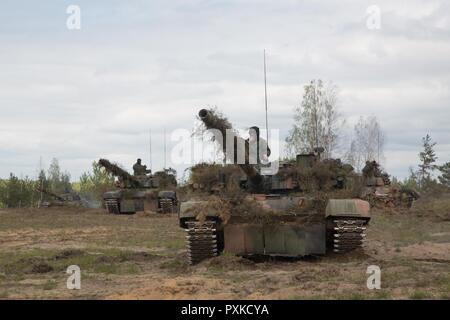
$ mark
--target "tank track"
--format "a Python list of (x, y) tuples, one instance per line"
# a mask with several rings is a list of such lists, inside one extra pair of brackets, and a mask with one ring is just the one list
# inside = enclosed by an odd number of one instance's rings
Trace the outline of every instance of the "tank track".
[(105, 203), (106, 209), (107, 209), (109, 213), (118, 214), (120, 214), (120, 208), (118, 199), (105, 199)]
[(198, 263), (201, 261), (218, 255), (217, 228), (217, 223), (214, 221), (208, 221), (202, 222), (194, 221), (185, 222), (187, 226), (186, 231), (186, 242), (188, 253), (188, 260), (191, 265)]
[(334, 252), (339, 253), (347, 252), (363, 246), (365, 235), (367, 221), (361, 219), (341, 218), (334, 218), (332, 221), (330, 245), (332, 246)]
[(174, 211), (174, 209), (173, 200), (168, 198), (166, 199), (160, 199), (160, 204), (161, 212), (164, 213), (173, 213)]

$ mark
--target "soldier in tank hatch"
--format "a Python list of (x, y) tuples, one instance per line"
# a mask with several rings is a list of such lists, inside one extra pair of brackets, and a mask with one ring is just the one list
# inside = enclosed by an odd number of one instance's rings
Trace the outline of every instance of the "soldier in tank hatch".
[(139, 175), (145, 175), (152, 172), (150, 171), (152, 170), (147, 169), (147, 167), (146, 165), (142, 165), (142, 162), (140, 158), (138, 158), (136, 163), (133, 166), (134, 175), (138, 176)]

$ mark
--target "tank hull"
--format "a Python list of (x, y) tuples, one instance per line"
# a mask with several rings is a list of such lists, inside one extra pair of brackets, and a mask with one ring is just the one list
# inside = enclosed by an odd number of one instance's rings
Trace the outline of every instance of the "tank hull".
[(175, 213), (178, 209), (178, 204), (175, 191), (160, 191), (150, 190), (122, 189), (120, 190), (108, 191), (103, 194), (103, 198), (107, 212), (114, 214), (135, 214), (136, 212), (147, 211), (165, 213)]
[(140, 211), (144, 211), (144, 202), (146, 197), (145, 192), (133, 190), (117, 190), (113, 191), (108, 191), (103, 194), (103, 198), (105, 206), (109, 213), (118, 214), (133, 214)]
[(298, 258), (306, 256), (324, 255), (329, 251), (338, 252), (347, 252), (361, 247), (364, 241), (366, 226), (370, 219), (369, 209), (370, 205), (365, 201), (357, 199), (330, 199), (323, 215), (315, 212), (291, 213), (294, 205), (304, 205), (304, 198), (288, 196), (266, 196), (259, 194), (251, 196), (254, 200), (265, 206), (275, 210), (273, 215), (261, 217), (236, 215), (229, 217), (226, 222), (222, 221), (222, 216), (220, 209), (212, 208), (201, 222), (196, 219), (196, 207), (206, 202), (200, 201), (190, 201), (183, 203), (179, 214), (181, 227), (185, 228), (189, 261), (192, 264), (217, 255), (222, 251), (241, 256), (265, 256)]

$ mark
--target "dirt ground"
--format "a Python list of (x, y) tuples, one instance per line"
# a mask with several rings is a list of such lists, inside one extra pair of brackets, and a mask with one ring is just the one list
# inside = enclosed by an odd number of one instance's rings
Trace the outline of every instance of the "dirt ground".
[[(176, 216), (141, 213), (134, 215), (112, 215), (100, 210), (93, 210), (69, 208), (44, 209), (0, 210), (0, 298), (7, 299), (242, 299), (450, 299), (450, 221), (436, 219), (415, 214), (375, 212), (371, 221), (364, 250), (344, 255), (335, 254), (298, 260), (270, 260), (256, 262), (226, 254), (194, 266), (187, 265), (184, 244), (184, 231), (179, 228)], [(67, 277), (66, 270), (69, 265), (78, 265), (81, 269), (81, 290), (67, 290), (66, 285)], [(367, 277), (366, 270), (369, 265), (378, 265), (381, 269), (381, 290), (369, 290), (366, 285)]]

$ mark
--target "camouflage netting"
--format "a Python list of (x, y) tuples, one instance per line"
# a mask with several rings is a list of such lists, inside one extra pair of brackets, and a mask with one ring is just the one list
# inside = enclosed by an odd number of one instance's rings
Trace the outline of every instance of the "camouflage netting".
[(366, 164), (362, 170), (363, 177), (365, 178), (369, 178), (378, 177), (382, 178), (385, 185), (390, 185), (391, 183), (389, 175), (379, 167), (381, 166), (375, 161), (366, 161)]
[(210, 196), (206, 198), (202, 197), (201, 201), (185, 211), (188, 212), (196, 213), (196, 219), (201, 222), (204, 222), (207, 216), (212, 212), (217, 212), (219, 213), (218, 217), (225, 223), (227, 223), (232, 213), (232, 208), (230, 202), (220, 197), (216, 196)]
[[(190, 184), (201, 200), (207, 200), (196, 208), (194, 212), (200, 212), (199, 219), (205, 216), (209, 210), (217, 210), (227, 222), (230, 216), (239, 217), (244, 221), (259, 222), (268, 222), (279, 219), (280, 216), (290, 215), (296, 219), (304, 219), (305, 223), (322, 219), (328, 199), (339, 199), (356, 198), (360, 191), (360, 179), (354, 179), (353, 167), (344, 164), (339, 160), (327, 160), (322, 162), (317, 162), (310, 168), (296, 166), (295, 162), (282, 167), (279, 172), (279, 176), (283, 178), (293, 177), (300, 186), (302, 190), (298, 192), (292, 191), (289, 195), (298, 195), (307, 199), (302, 206), (294, 206), (286, 210), (279, 212), (263, 206), (262, 202), (254, 200), (249, 192), (240, 188), (240, 180), (243, 176), (242, 172), (238, 166), (234, 165), (225, 166), (214, 164), (201, 163), (191, 168)], [(335, 189), (339, 179), (343, 180), (347, 188)], [(209, 197), (204, 194), (215, 194), (215, 196)]]
[(299, 185), (302, 191), (306, 192), (325, 191), (330, 191), (342, 184), (342, 187), (347, 186), (347, 190), (350, 186), (349, 185), (355, 175), (353, 171), (353, 167), (350, 165), (342, 163), (340, 159), (328, 159), (316, 162), (310, 167), (298, 166), (293, 164), (280, 168), (278, 175), (284, 178), (292, 177)]
[[(255, 185), (259, 184), (261, 181), (254, 166), (249, 164), (249, 147), (248, 140), (245, 140), (234, 131), (229, 121), (220, 113), (214, 109), (202, 109), (199, 113), (199, 117), (202, 122), (203, 129), (211, 129), (218, 130), (222, 136), (217, 138), (214, 136), (213, 138), (219, 145), (227, 160), (237, 164), (237, 155), (243, 151), (238, 150), (239, 146), (243, 146), (244, 150), (243, 158), (245, 163), (240, 165), (240, 167), (247, 177)], [(230, 131), (235, 133), (232, 153), (231, 150), (226, 150), (226, 141), (229, 137)]]
[(309, 223), (323, 221), (325, 206), (322, 201), (312, 200), (306, 201), (304, 206), (298, 207), (293, 207), (284, 211), (278, 211), (265, 207), (262, 202), (256, 200), (242, 192), (236, 192), (225, 195), (214, 195), (206, 197), (199, 197), (200, 202), (186, 211), (191, 212), (195, 212), (197, 221), (203, 222), (212, 212), (217, 213), (219, 218), (226, 224), (230, 221), (231, 217), (233, 222), (262, 223), (280, 222), (280, 217), (284, 223), (296, 222)]
[[(197, 133), (202, 134), (205, 130), (214, 129), (218, 130), (223, 133), (225, 134), (226, 130), (232, 129), (232, 125), (231, 124), (226, 117), (215, 108), (209, 108), (207, 110), (209, 114), (208, 121), (206, 122), (202, 122), (202, 126), (196, 130)], [(200, 119), (199, 116), (198, 119)]]
[(219, 213), (218, 217), (222, 220), (226, 225), (232, 216), (238, 216), (250, 222), (266, 222), (270, 220), (270, 218), (277, 215), (274, 211), (263, 208), (260, 203), (241, 196), (236, 195), (233, 197), (223, 197), (214, 195), (207, 198), (202, 198), (203, 201), (188, 209), (196, 213), (196, 219), (202, 223), (211, 212), (215, 212)]
[(385, 209), (397, 207), (401, 207), (410, 208), (414, 202), (420, 198), (420, 194), (416, 190), (402, 186), (391, 185), (389, 174), (382, 170), (376, 161), (367, 161), (365, 166), (362, 170), (362, 179), (364, 184), (360, 196), (371, 204), (371, 207), (375, 207)]
[(157, 178), (159, 185), (160, 188), (174, 188), (177, 186), (176, 175), (176, 171), (173, 169), (169, 169), (162, 171), (158, 171), (153, 174), (154, 177)]
[(225, 166), (217, 164), (200, 163), (190, 168), (190, 184), (196, 192), (197, 191), (209, 193), (221, 191), (222, 192), (231, 191), (239, 189), (239, 183), (242, 176), (242, 172), (239, 167), (232, 165), (227, 165)]
[[(222, 139), (220, 139), (214, 135), (211, 136), (211, 141), (215, 142), (219, 145), (220, 149), (223, 153), (226, 153), (226, 148), (225, 139), (227, 130), (233, 130), (231, 124), (226, 117), (223, 116), (217, 109), (213, 108), (205, 109), (208, 112), (207, 121), (202, 120), (201, 125), (194, 129), (194, 135), (203, 137), (203, 136), (207, 130), (218, 130), (222, 135)], [(199, 116), (196, 117), (201, 120)]]
[(109, 160), (105, 159), (100, 159), (98, 162), (106, 171), (117, 177), (122, 177), (120, 178), (130, 181), (134, 181), (135, 180), (132, 175), (131, 175), (118, 164), (116, 163), (111, 163)]
[(325, 206), (322, 206), (322, 202), (316, 200), (308, 199), (303, 206), (293, 206), (287, 210), (279, 211), (274, 210), (264, 207), (262, 203), (248, 198), (246, 198), (241, 201), (233, 201), (232, 203), (234, 210), (234, 214), (239, 217), (242, 221), (246, 221), (254, 223), (270, 223), (283, 221), (285, 224), (290, 222), (295, 223), (301, 222), (304, 223), (309, 223), (323, 221), (324, 214), (320, 212), (324, 212)]

